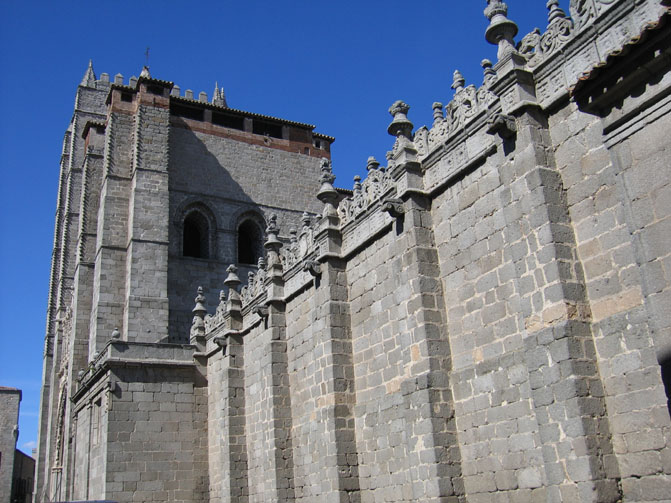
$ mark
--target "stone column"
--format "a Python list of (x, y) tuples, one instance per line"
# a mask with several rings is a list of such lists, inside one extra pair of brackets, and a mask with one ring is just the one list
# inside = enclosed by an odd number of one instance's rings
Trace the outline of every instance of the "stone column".
[(220, 444), (220, 493), (222, 502), (231, 503), (243, 503), (248, 502), (247, 451), (245, 428), (245, 376), (243, 338), (240, 334), (242, 323), (240, 299), (237, 289), (241, 283), (236, 273), (237, 268), (231, 264), (228, 269), (229, 274), (224, 283), (229, 289), (229, 298), (227, 304), (226, 326), (222, 335), (214, 340), (222, 347), (221, 376), (221, 383), (216, 383), (220, 388), (220, 396), (214, 406), (221, 411), (221, 432), (213, 432)]
[(269, 500), (281, 502), (295, 501), (294, 489), (291, 403), (289, 385), (284, 292), (284, 282), (279, 254), (282, 244), (277, 237), (279, 230), (276, 223), (276, 215), (272, 214), (266, 231), (267, 237), (264, 245), (268, 255), (268, 272), (265, 285), (267, 293), (267, 313), (262, 311), (262, 317), (266, 317), (266, 329), (263, 333), (263, 352), (261, 356), (261, 378), (262, 388), (266, 390), (268, 419), (266, 427), (270, 429), (264, 466), (267, 467), (264, 496)]
[(400, 382), (405, 408), (408, 465), (413, 497), (419, 501), (433, 502), (457, 500), (464, 492), (461, 470), (461, 457), (457, 438), (452, 396), (448, 373), (451, 369), (450, 350), (446, 330), (446, 321), (438, 255), (433, 234), (430, 199), (422, 193), (423, 185), (422, 172), (411, 136), (412, 124), (406, 116), (410, 106), (398, 101), (389, 110), (394, 118), (389, 127), (389, 133), (398, 137), (390, 158), (390, 173), (397, 185), (397, 199), (386, 202), (384, 209), (397, 218), (394, 256), (401, 256), (403, 270), (396, 272), (410, 279), (409, 296), (405, 302), (410, 338), (410, 344), (404, 355), (405, 374)]
[(319, 199), (326, 204), (323, 218), (315, 236), (315, 240), (323, 252), (318, 261), (305, 263), (304, 267), (316, 278), (312, 309), (316, 313), (313, 322), (319, 329), (315, 331), (314, 354), (320, 355), (314, 363), (317, 370), (313, 389), (320, 389), (321, 393), (317, 398), (316, 423), (320, 429), (318, 437), (321, 441), (313, 447), (319, 452), (320, 467), (313, 471), (323, 474), (322, 490), (328, 495), (333, 494), (333, 500), (345, 503), (361, 501), (355, 431), (354, 408), (356, 398), (354, 386), (354, 374), (352, 357), (351, 324), (345, 263), (339, 258), (342, 239), (339, 220), (334, 205), (338, 195), (332, 185), (333, 178), (328, 161), (324, 161), (322, 168), (322, 187), (318, 195)]
[(506, 188), (501, 194), (501, 204), (505, 207), (507, 250), (514, 272), (520, 315), (525, 329), (523, 337), (533, 408), (538, 425), (544, 472), (535, 474), (526, 481), (532, 486), (547, 486), (547, 497), (569, 501), (618, 501), (619, 492), (601, 379), (598, 370), (582, 267), (578, 260), (575, 237), (569, 216), (562, 180), (551, 151), (546, 117), (535, 104), (534, 78), (523, 69), (524, 61), (513, 51), (495, 65), (498, 77), (493, 89), (501, 98), (503, 116), (516, 120), (516, 136), (507, 140), (515, 145), (515, 158), (501, 158), (500, 178)]

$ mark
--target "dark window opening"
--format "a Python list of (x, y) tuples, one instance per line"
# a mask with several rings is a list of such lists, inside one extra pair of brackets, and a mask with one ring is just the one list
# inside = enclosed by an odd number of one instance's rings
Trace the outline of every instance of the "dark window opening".
[(209, 226), (206, 218), (201, 213), (194, 211), (187, 216), (184, 221), (183, 236), (183, 255), (187, 257), (204, 258), (209, 258), (208, 248), (209, 238)]
[(245, 264), (251, 264), (256, 265), (259, 259), (262, 255), (263, 246), (261, 230), (253, 221), (247, 220), (238, 227), (238, 263)]
[(244, 130), (244, 117), (236, 116), (213, 112), (212, 117), (212, 123), (216, 125), (239, 130)]
[(133, 94), (128, 92), (122, 92), (121, 95), (121, 101), (128, 102), (132, 102), (133, 100)]
[(171, 107), (171, 113), (177, 116), (200, 121), (203, 121), (203, 110), (201, 109), (173, 104)]
[(149, 85), (148, 87), (147, 85), (147, 92), (148, 92), (155, 95), (162, 96), (163, 96), (163, 88), (160, 86), (153, 85)]
[(253, 134), (266, 135), (276, 138), (282, 138), (282, 127), (281, 125), (254, 119), (253, 122)]

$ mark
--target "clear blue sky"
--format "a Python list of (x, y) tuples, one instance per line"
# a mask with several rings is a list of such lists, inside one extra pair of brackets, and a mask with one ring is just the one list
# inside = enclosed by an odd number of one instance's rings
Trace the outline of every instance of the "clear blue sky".
[[(316, 131), (336, 137), (332, 152), (337, 186), (351, 188), (354, 174), (364, 175), (367, 156), (373, 155), (385, 165), (385, 153), (394, 143), (385, 131), (391, 119), (386, 109), (399, 98), (411, 105), (409, 117), (417, 127), (430, 123), (433, 101), (450, 102), (453, 70), (460, 69), (469, 85), (482, 83), (481, 59), (496, 60), (496, 50), (484, 40), (486, 0), (382, 0), (202, 1), (46, 1), (4, 0), (0, 1), (0, 314), (0, 385), (23, 389), (18, 447), (28, 453), (36, 441), (46, 307), (60, 154), (63, 136), (73, 110), (74, 92), (91, 58), (97, 75), (122, 73), (125, 78), (139, 74), (149, 45), (151, 76), (177, 83), (183, 90), (206, 91), (211, 98), (215, 80), (224, 87), (230, 107), (318, 125)], [(508, 0), (510, 18), (520, 25), (520, 37), (538, 25), (543, 30), (547, 23), (545, 0)], [(561, 6), (568, 12), (568, 0), (561, 0)]]

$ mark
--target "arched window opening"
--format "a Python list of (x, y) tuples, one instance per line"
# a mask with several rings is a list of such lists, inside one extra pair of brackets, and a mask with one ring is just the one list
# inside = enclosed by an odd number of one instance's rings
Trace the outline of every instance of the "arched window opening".
[(262, 255), (263, 246), (261, 230), (257, 224), (250, 220), (246, 220), (238, 227), (238, 263), (256, 265), (259, 259)]
[(183, 256), (199, 258), (209, 258), (209, 225), (206, 217), (196, 210), (188, 214), (184, 220), (183, 229)]

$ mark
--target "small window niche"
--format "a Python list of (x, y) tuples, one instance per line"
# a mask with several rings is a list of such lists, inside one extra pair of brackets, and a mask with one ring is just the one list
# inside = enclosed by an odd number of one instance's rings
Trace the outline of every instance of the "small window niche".
[(199, 211), (192, 211), (184, 218), (183, 227), (183, 256), (197, 258), (209, 258), (209, 239), (210, 231), (208, 219)]
[(259, 259), (263, 254), (263, 237), (261, 229), (258, 224), (249, 219), (244, 221), (239, 225), (237, 235), (238, 263), (243, 264), (256, 265)]

